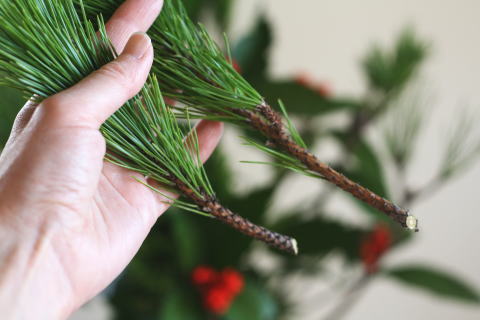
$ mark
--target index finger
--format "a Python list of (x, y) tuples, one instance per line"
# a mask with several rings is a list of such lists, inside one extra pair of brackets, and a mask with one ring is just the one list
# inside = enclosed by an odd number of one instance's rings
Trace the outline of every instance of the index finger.
[(121, 53), (131, 35), (136, 32), (146, 32), (153, 23), (160, 12), (163, 5), (163, 0), (127, 0), (118, 8), (106, 24), (107, 33), (117, 52)]

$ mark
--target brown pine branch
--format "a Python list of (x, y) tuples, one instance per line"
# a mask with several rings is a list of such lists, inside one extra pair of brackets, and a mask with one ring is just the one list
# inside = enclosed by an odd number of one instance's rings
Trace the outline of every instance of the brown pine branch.
[(295, 255), (298, 254), (298, 249), (296, 240), (290, 237), (274, 232), (256, 224), (224, 207), (213, 197), (206, 195), (200, 196), (179, 180), (174, 177), (168, 179), (175, 183), (176, 188), (186, 197), (190, 199), (203, 211), (209, 213), (219, 220), (246, 235), (261, 241), (271, 246), (281, 250)]
[(284, 124), (280, 115), (267, 104), (257, 105), (255, 111), (243, 109), (236, 109), (235, 112), (245, 117), (251, 126), (268, 138), (269, 142), (291, 155), (305, 165), (309, 170), (318, 174), (328, 181), (362, 201), (382, 212), (404, 227), (417, 230), (416, 219), (408, 214), (408, 210), (401, 208), (390, 201), (378, 195), (366, 188), (354, 182), (318, 159), (315, 155), (293, 141), (288, 132)]

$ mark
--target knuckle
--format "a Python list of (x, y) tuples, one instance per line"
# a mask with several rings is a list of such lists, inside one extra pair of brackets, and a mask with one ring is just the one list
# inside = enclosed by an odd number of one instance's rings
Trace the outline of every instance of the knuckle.
[(121, 61), (112, 61), (95, 72), (97, 77), (98, 76), (102, 77), (107, 79), (106, 80), (116, 84), (125, 90), (129, 90), (132, 82), (132, 79), (134, 75), (130, 68), (129, 68), (127, 64)]
[(41, 125), (51, 129), (61, 127), (87, 127), (89, 123), (92, 123), (92, 119), (88, 113), (82, 114), (78, 114), (78, 112), (72, 112), (72, 105), (77, 104), (82, 105), (83, 103), (81, 97), (77, 97), (67, 92), (61, 93), (50, 97), (42, 102), (38, 107), (40, 112), (39, 116)]

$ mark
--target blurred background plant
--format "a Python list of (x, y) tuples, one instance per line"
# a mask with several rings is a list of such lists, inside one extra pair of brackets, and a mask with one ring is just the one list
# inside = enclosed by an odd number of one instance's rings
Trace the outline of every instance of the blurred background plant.
[[(295, 319), (301, 310), (313, 301), (300, 298), (293, 282), (300, 278), (309, 280), (301, 285), (304, 292), (319, 281), (327, 283), (325, 290), (315, 297), (319, 301), (335, 299), (333, 306), (322, 316), (326, 319), (339, 319), (345, 314), (375, 277), (384, 277), (436, 295), (441, 298), (476, 304), (480, 302), (479, 291), (463, 281), (462, 277), (422, 261), (390, 267), (381, 266), (385, 255), (394, 255), (396, 250), (415, 236), (401, 229), (376, 211), (352, 198), (354, 214), (365, 215), (367, 223), (351, 223), (335, 218), (335, 206), (328, 206), (337, 190), (328, 187), (308, 202), (280, 215), (272, 213), (272, 205), (280, 187), (286, 184), (291, 174), (277, 168), (268, 183), (258, 188), (239, 193), (232, 187), (236, 172), (229, 166), (231, 155), (221, 146), (207, 164), (207, 170), (215, 190), (226, 205), (254, 222), (295, 237), (300, 245), (299, 257), (291, 257), (263, 247), (219, 224), (175, 209), (169, 210), (154, 228), (137, 256), (124, 273), (106, 292), (115, 313), (115, 319), (165, 319), (172, 320), (205, 319), (248, 320)], [(417, 142), (433, 111), (416, 80), (417, 72), (428, 57), (429, 46), (409, 28), (400, 34), (392, 48), (376, 46), (366, 53), (362, 66), (368, 88), (362, 97), (338, 97), (328, 84), (312, 80), (308, 74), (299, 74), (291, 79), (275, 80), (268, 75), (269, 53), (275, 32), (266, 17), (260, 14), (253, 28), (237, 42), (231, 44), (235, 66), (250, 83), (270, 101), (282, 100), (289, 108), (289, 112), (308, 145), (314, 146), (326, 140), (333, 141), (338, 152), (331, 161), (332, 166), (384, 197), (395, 199), (400, 205), (411, 206), (427, 197), (467, 169), (480, 153), (480, 139), (473, 134), (474, 118), (459, 118), (444, 141), (444, 157), (436, 175), (419, 188), (408, 183), (408, 170), (414, 160)], [(234, 0), (183, 0), (194, 21), (205, 20), (212, 32), (229, 31)], [(0, 92), (0, 145), (5, 143), (15, 115), (22, 102), (21, 92), (2, 88)], [(325, 125), (334, 117), (340, 118), (339, 125)], [(330, 266), (332, 257), (339, 261), (333, 273)], [(251, 130), (240, 133), (247, 137), (256, 133)], [(369, 137), (372, 131), (378, 136), (374, 143)]]

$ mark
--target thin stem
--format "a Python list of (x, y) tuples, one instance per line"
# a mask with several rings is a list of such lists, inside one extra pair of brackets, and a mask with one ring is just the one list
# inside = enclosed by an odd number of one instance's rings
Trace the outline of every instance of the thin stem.
[(298, 254), (297, 242), (293, 238), (277, 233), (255, 224), (243, 217), (222, 206), (214, 197), (206, 195), (200, 197), (184, 183), (174, 177), (170, 177), (170, 180), (175, 183), (177, 189), (181, 191), (182, 194), (190, 199), (203, 211), (209, 213), (219, 220), (246, 235), (261, 241), (271, 246), (294, 255)]
[(323, 319), (325, 320), (336, 320), (340, 319), (353, 307), (360, 296), (360, 294), (366, 287), (369, 284), (372, 277), (365, 273), (361, 278), (357, 280), (354, 284), (345, 294), (342, 298), (341, 302)]
[(257, 106), (256, 111), (241, 109), (235, 111), (246, 118), (250, 125), (259, 131), (268, 138), (270, 142), (297, 159), (306, 166), (309, 170), (318, 174), (328, 181), (362, 201), (382, 212), (404, 227), (407, 227), (408, 211), (398, 206), (349, 179), (326, 164), (322, 162), (314, 155), (306, 149), (298, 145), (288, 134), (279, 114), (268, 105), (264, 104)]
[(420, 200), (428, 197), (432, 195), (444, 185), (445, 179), (439, 178), (441, 177), (436, 177), (429, 182), (424, 186), (417, 189), (413, 189), (407, 188), (404, 193), (403, 200), (402, 202), (408, 205), (410, 205)]

